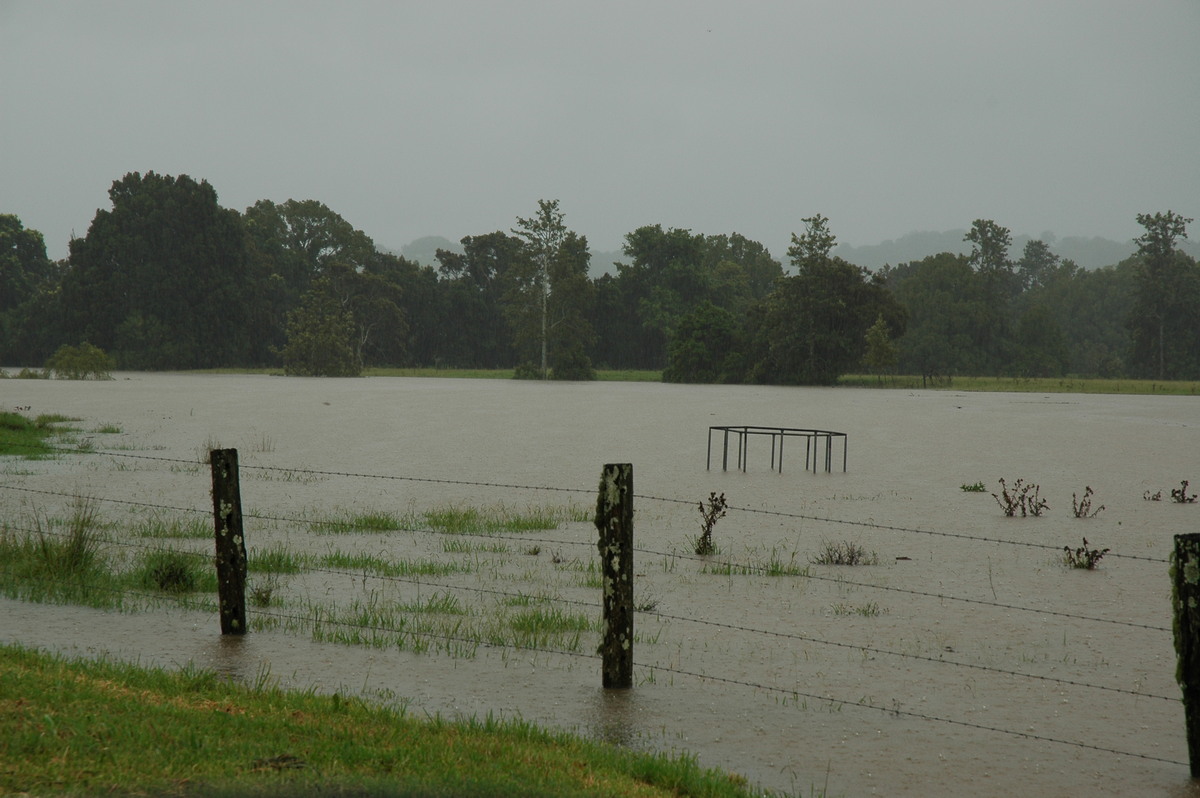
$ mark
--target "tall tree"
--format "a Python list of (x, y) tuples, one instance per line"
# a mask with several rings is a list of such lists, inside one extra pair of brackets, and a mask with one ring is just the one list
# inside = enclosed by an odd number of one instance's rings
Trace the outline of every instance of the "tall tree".
[(755, 377), (761, 381), (794, 384), (833, 384), (842, 373), (859, 364), (865, 351), (867, 330), (882, 315), (894, 335), (902, 334), (905, 323), (903, 309), (895, 302), (881, 277), (829, 254), (836, 241), (828, 226), (828, 218), (818, 215), (804, 219), (807, 232), (798, 236), (793, 233), (789, 256), (798, 274), (781, 279), (776, 290), (766, 301), (766, 310), (759, 333), (760, 350)]
[(980, 345), (985, 357), (984, 370), (997, 374), (1010, 359), (1010, 335), (1013, 311), (1011, 304), (1021, 288), (1009, 256), (1011, 241), (1010, 230), (990, 220), (977, 219), (963, 239), (973, 244), (968, 260), (979, 276), (984, 299), (983, 313), (980, 319)]
[(550, 376), (552, 341), (558, 347), (553, 359), (560, 364), (557, 376), (590, 377), (592, 371), (585, 352), (591, 329), (586, 317), (588, 249), (586, 239), (568, 230), (558, 200), (539, 200), (537, 214), (528, 218), (519, 217), (512, 233), (524, 242), (525, 257), (516, 261), (508, 276), (508, 292), (507, 314), (513, 329), (518, 349), (528, 349), (531, 344), (537, 349), (540, 363), (538, 374), (544, 379)]
[(907, 330), (897, 341), (899, 349), (899, 367), (903, 373), (918, 373), (926, 380), (958, 374), (985, 374), (984, 358), (979, 342), (982, 336), (980, 325), (986, 311), (986, 300), (981, 288), (979, 277), (963, 255), (946, 252), (885, 270), (887, 283), (894, 297), (907, 310)]
[(331, 263), (346, 264), (358, 270), (364, 269), (376, 253), (375, 245), (369, 237), (323, 203), (316, 200), (289, 200), (280, 204), (264, 199), (247, 208), (243, 216), (247, 230), (259, 253), (267, 259), (272, 273), (278, 275), (287, 287), (288, 301), (293, 304), (307, 291), (313, 279), (324, 272)]
[(18, 216), (0, 213), (0, 362), (41, 363), (49, 353), (50, 348), (31, 346), (32, 341), (47, 335), (57, 336), (57, 315), (51, 311), (55, 291), (61, 278), (62, 266), (51, 261), (47, 256), (43, 236), (38, 230), (25, 228)]
[(261, 334), (263, 320), (258, 312), (265, 288), (263, 275), (248, 254), (245, 229), (239, 213), (219, 207), (216, 192), (210, 184), (187, 177), (134, 172), (113, 183), (109, 193), (113, 209), (98, 210), (85, 238), (71, 240), (69, 269), (61, 283), (66, 342), (87, 341), (116, 355), (121, 366), (128, 368), (193, 368), (259, 363), (269, 358), (267, 337)]
[(677, 227), (665, 231), (660, 224), (641, 227), (626, 235), (623, 251), (630, 262), (618, 265), (618, 284), (620, 299), (626, 308), (635, 308), (638, 328), (627, 328), (624, 333), (628, 340), (637, 341), (642, 368), (663, 368), (667, 358), (667, 345), (681, 319), (701, 303), (715, 299), (711, 274), (704, 269), (705, 253), (705, 237)]
[(25, 228), (18, 215), (0, 214), (0, 313), (10, 311), (52, 285), (58, 278), (57, 269), (47, 256), (44, 239), (39, 231)]
[(594, 333), (587, 312), (594, 300), (594, 289), (588, 277), (590, 255), (586, 238), (569, 230), (560, 247), (557, 256), (551, 263), (550, 280), (552, 288), (547, 305), (549, 357), (548, 362), (553, 379), (584, 380), (594, 379), (595, 375), (588, 352), (594, 339)]
[(1026, 243), (1021, 257), (1016, 263), (1021, 291), (1039, 288), (1047, 283), (1059, 265), (1061, 260), (1059, 256), (1050, 250), (1049, 246), (1043, 241), (1039, 239), (1032, 239)]
[(1196, 327), (1198, 291), (1195, 261), (1176, 249), (1176, 241), (1187, 236), (1186, 228), (1193, 220), (1170, 211), (1163, 213), (1137, 214), (1137, 221), (1146, 231), (1136, 239), (1139, 261), (1135, 307), (1129, 321), (1133, 340), (1133, 364), (1141, 374), (1159, 379), (1180, 378), (1193, 370), (1187, 367), (1196, 359), (1200, 333)]
[(362, 372), (361, 350), (356, 344), (356, 327), (352, 312), (347, 308), (327, 275), (322, 275), (315, 280), (299, 306), (288, 314), (287, 343), (280, 354), (284, 363), (285, 373), (300, 376), (359, 376)]
[[(548, 378), (548, 338), (549, 316), (548, 309), (551, 286), (550, 271), (568, 232), (557, 200), (538, 200), (538, 213), (531, 217), (517, 219), (518, 227), (511, 231), (525, 242), (529, 268), (513, 274), (514, 303), (510, 306), (517, 320), (516, 327), (520, 335), (529, 336), (527, 330), (532, 327), (539, 330), (537, 336), (540, 352), (540, 374), (543, 379)], [(524, 321), (532, 316), (536, 321), (536, 326)]]
[(453, 325), (439, 323), (439, 337), (436, 344), (434, 363), (438, 365), (491, 368), (512, 367), (514, 358), (513, 333), (504, 310), (509, 274), (525, 256), (523, 240), (502, 231), (461, 238), (462, 254), (440, 248), (435, 255), (439, 263), (440, 287), (448, 317), (455, 320)]

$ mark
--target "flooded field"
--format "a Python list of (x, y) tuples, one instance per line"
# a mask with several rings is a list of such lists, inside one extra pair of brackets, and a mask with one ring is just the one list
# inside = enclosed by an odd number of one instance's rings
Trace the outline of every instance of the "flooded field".
[[(252, 682), (266, 674), (290, 686), (368, 695), (418, 714), (514, 716), (635, 747), (696, 753), (702, 764), (729, 768), (766, 787), (808, 795), (962, 796), (1192, 795), (1172, 640), (1167, 563), (1174, 534), (1200, 531), (1200, 506), (1169, 501), (1183, 479), (1200, 486), (1200, 406), (1195, 398), (1022, 394), (384, 378), (337, 380), (234, 376), (120, 374), (110, 383), (0, 380), (0, 408), (73, 416), (92, 452), (43, 461), (0, 460), (0, 516), (12, 523), (63, 515), (77, 496), (90, 496), (110, 526), (117, 558), (148, 544), (125, 533), (148, 515), (202, 518), (212, 510), (204, 454), (213, 447), (238, 448), (249, 552), (287, 551), (322, 565), (277, 577), (271, 604), (252, 610), (252, 634), (222, 639), (215, 613), (158, 602), (144, 612), (117, 612), (1, 599), (0, 639), (73, 654), (106, 655), (167, 666), (199, 665)], [(587, 521), (602, 466), (613, 461), (634, 464), (637, 617), (633, 690), (603, 691), (595, 649), (600, 605), (594, 527)], [(845, 473), (837, 450), (832, 473), (804, 471), (803, 443), (789, 441), (782, 472), (772, 470), (769, 439), (751, 439), (746, 472), (706, 467), (710, 425), (765, 425), (836, 430), (849, 435)], [(462, 536), (415, 525), (410, 531), (320, 531), (318, 523), (368, 514), (419, 520), (436, 510), (470, 507), (565, 511), (559, 528)], [(313, 612), (323, 613), (325, 636), (348, 617), (381, 617), (398, 607), (461, 624), (428, 635), (422, 652), (373, 631), (346, 645), (314, 639)], [(994, 498), (1001, 478), (1036, 483), (1049, 507), (1042, 517), (1006, 518)], [(558, 637), (516, 639), (512, 621), (533, 606), (591, 620)], [(701, 524), (698, 503), (723, 492), (731, 508), (712, 530), (719, 554), (699, 559), (690, 550)], [(1095, 571), (1065, 567), (1062, 547), (1080, 548), (1110, 548)], [(872, 565), (814, 565), (830, 546), (861, 547)], [(1104, 510), (1089, 520), (1074, 517), (1071, 502), (1089, 487)], [(204, 553), (212, 542), (193, 537), (154, 543)]]

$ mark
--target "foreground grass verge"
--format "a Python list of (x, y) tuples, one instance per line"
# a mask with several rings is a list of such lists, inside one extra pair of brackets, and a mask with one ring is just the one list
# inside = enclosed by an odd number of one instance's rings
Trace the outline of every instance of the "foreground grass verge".
[(234, 685), (209, 672), (156, 670), (109, 662), (74, 661), (9, 645), (0, 645), (0, 794), (59, 795), (181, 795), (606, 796), (746, 796), (757, 794), (739, 776), (700, 768), (692, 758), (638, 753), (540, 729), (520, 721), (479, 720), (463, 722), (411, 719), (398, 710), (372, 705), (358, 699), (280, 690), (264, 678), (255, 688)]

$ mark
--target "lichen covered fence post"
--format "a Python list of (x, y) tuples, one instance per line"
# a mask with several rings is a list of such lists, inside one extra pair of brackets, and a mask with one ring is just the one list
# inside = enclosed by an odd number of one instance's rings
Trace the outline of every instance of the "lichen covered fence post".
[(1171, 567), (1173, 586), (1174, 637), (1177, 656), (1177, 676), (1182, 692), (1191, 775), (1193, 779), (1200, 778), (1200, 534), (1176, 535)]
[(633, 654), (633, 481), (632, 464), (609, 464), (604, 466), (600, 482), (595, 521), (599, 534), (599, 548), (603, 589), (603, 618), (600, 651), (602, 658), (602, 683), (604, 688), (632, 688)]
[(225, 635), (240, 635), (246, 632), (245, 594), (247, 562), (241, 509), (237, 449), (215, 449), (210, 451), (219, 605), (221, 633)]

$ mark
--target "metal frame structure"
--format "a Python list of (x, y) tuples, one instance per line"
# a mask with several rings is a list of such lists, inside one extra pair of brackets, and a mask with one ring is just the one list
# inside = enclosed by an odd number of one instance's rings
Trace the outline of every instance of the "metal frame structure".
[(755, 435), (768, 435), (771, 439), (771, 468), (782, 473), (783, 462), (784, 440), (789, 437), (802, 437), (806, 439), (805, 458), (805, 470), (811, 465), (813, 472), (817, 473), (820, 460), (820, 443), (824, 443), (824, 469), (828, 474), (833, 469), (833, 438), (841, 438), (843, 442), (843, 473), (846, 469), (848, 446), (848, 435), (842, 432), (815, 429), (745, 425), (709, 426), (706, 470), (711, 468), (713, 431), (723, 432), (722, 470), (728, 470), (729, 439), (731, 434), (737, 435), (737, 467), (745, 473), (747, 467), (749, 438)]

